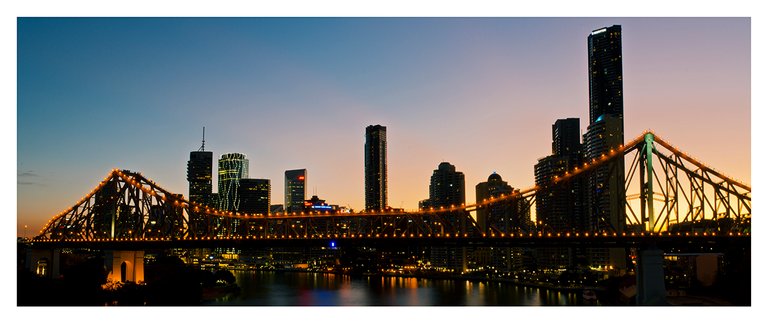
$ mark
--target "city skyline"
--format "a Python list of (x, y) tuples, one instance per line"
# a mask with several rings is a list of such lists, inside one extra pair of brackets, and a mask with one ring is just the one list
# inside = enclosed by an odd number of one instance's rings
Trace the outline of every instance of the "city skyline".
[[(199, 129), (206, 125), (208, 148), (217, 157), (233, 151), (249, 155), (251, 177), (271, 179), (274, 199), (280, 201), (282, 171), (303, 167), (313, 174), (306, 184), (333, 204), (347, 205), (358, 211), (364, 208), (362, 145), (365, 125), (380, 124), (388, 127), (389, 205), (415, 210), (418, 201), (428, 197), (430, 174), (441, 161), (449, 162), (465, 173), (468, 188), (486, 180), (495, 170), (515, 189), (533, 186), (533, 164), (551, 151), (551, 125), (558, 119), (579, 117), (581, 133), (586, 132), (588, 109), (586, 37), (593, 29), (622, 24), (624, 40), (625, 141), (632, 139), (648, 128), (707, 164), (750, 184), (749, 18), (670, 18), (468, 19), (438, 19), (180, 19), (19, 19), (19, 82), (18, 233), (27, 224), (33, 234), (40, 225), (90, 191), (105, 174), (115, 167), (138, 171), (176, 193), (187, 193), (186, 158), (199, 146)], [(251, 53), (262, 54), (258, 49), (282, 50), (304, 65), (278, 55), (268, 57), (283, 65), (275, 73), (237, 83), (236, 63), (205, 63), (199, 55), (182, 56), (183, 64), (163, 66), (174, 54), (173, 46), (161, 47), (159, 35), (151, 39), (161, 49), (158, 61), (142, 54), (141, 47), (110, 43), (99, 30), (89, 31), (94, 26), (112, 26), (113, 32), (126, 37), (158, 28), (174, 38), (181, 48), (210, 52), (229, 44), (224, 58), (249, 44)], [(100, 131), (114, 131), (117, 150), (95, 139), (94, 149), (80, 141), (94, 135), (94, 128), (72, 134), (42, 133), (41, 127), (60, 127), (53, 122), (77, 116), (99, 118), (111, 126)], [(174, 73), (214, 77), (211, 83), (187, 81), (185, 85), (161, 87), (144, 101), (158, 110), (141, 106), (145, 81), (157, 77), (170, 84)], [(91, 48), (68, 48), (70, 56), (51, 61), (40, 51), (49, 46), (65, 46), (48, 37), (80, 35), (95, 42), (71, 43)], [(131, 125), (139, 115), (120, 120), (115, 116), (134, 111), (162, 115), (161, 120), (141, 124), (163, 140), (146, 141)], [(133, 72), (134, 79), (113, 88), (100, 83), (116, 68), (130, 76), (130, 64), (150, 64), (147, 70)], [(310, 109), (291, 99), (294, 76), (304, 81), (304, 100), (318, 99)], [(252, 116), (232, 120), (217, 114), (216, 99), (231, 94), (239, 96), (223, 113)], [(729, 46), (711, 45), (704, 36), (708, 33), (733, 31)], [(130, 51), (114, 61), (98, 56), (97, 52), (116, 48)], [(240, 27), (260, 30), (272, 28), (276, 31), (251, 39), (238, 32)], [(72, 62), (85, 54), (98, 59), (91, 71)], [(41, 191), (51, 195), (51, 205), (32, 205), (31, 198)], [(509, 46), (503, 38), (528, 39), (533, 50)], [(732, 131), (712, 139), (708, 126), (716, 123)], [(44, 163), (52, 154), (72, 168), (63, 170)], [(696, 113), (696, 124), (680, 128), (680, 117)], [(60, 111), (56, 107), (90, 102), (89, 108)], [(99, 110), (97, 103), (121, 106), (113, 111)], [(385, 46), (389, 44), (411, 49), (405, 55)], [(169, 108), (176, 102), (184, 102), (194, 110)], [(322, 49), (305, 58), (297, 53), (305, 49)], [(128, 156), (131, 141), (145, 146)], [(177, 128), (173, 134), (163, 132), (163, 121)], [(48, 142), (55, 134), (65, 143), (54, 147)], [(419, 43), (426, 36), (435, 37), (430, 47)], [(283, 92), (274, 96), (256, 85)], [(278, 86), (271, 88), (270, 76), (278, 76)], [(79, 78), (86, 84), (62, 86)], [(233, 39), (212, 39), (219, 32)], [(716, 108), (729, 105), (726, 117)], [(193, 35), (209, 36), (195, 44)], [(720, 113), (709, 118), (697, 111)], [(718, 75), (718, 80), (704, 80), (706, 75)], [(649, 47), (671, 49), (654, 53)], [(310, 30), (314, 35), (298, 36), (300, 32)], [(202, 70), (187, 70), (197, 62)], [(133, 103), (121, 103), (120, 98), (134, 99)], [(130, 36), (128, 43), (143, 43)], [(675, 41), (687, 34), (682, 45)], [(237, 137), (250, 138), (238, 143)], [(300, 112), (300, 121), (292, 120)]]

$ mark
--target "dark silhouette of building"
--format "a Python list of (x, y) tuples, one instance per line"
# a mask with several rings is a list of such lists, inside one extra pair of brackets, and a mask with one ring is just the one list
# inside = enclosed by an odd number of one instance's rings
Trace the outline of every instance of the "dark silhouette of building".
[[(621, 26), (615, 25), (593, 31), (588, 38), (588, 45), (590, 116), (590, 123), (584, 136), (584, 157), (588, 162), (606, 155), (624, 143), (623, 108), (623, 96)], [(609, 231), (623, 232), (625, 224), (625, 199), (624, 158), (621, 156), (612, 162), (598, 168), (589, 176), (587, 198), (587, 231)], [(622, 269), (626, 267), (626, 255), (622, 249), (606, 249), (594, 249), (589, 259), (592, 265)]]
[[(507, 203), (500, 203), (483, 208), (477, 209), (477, 222), (482, 233), (488, 233), (489, 225), (492, 222), (502, 222), (508, 221), (513, 217), (512, 210)], [(513, 192), (513, 188), (505, 181), (503, 181), (500, 175), (494, 172), (488, 178), (487, 182), (481, 182), (476, 185), (476, 202), (480, 203), (492, 197), (500, 197), (503, 195), (508, 195)]]
[(238, 197), (238, 192), (241, 178), (248, 178), (248, 160), (244, 154), (238, 153), (223, 154), (219, 160), (218, 181), (219, 209), (229, 211), (238, 211), (240, 201)]
[(306, 187), (307, 173), (306, 169), (297, 169), (295, 170), (287, 170), (285, 173), (285, 205), (284, 203), (285, 212), (302, 212), (304, 209), (304, 203), (306, 196)]
[[(455, 166), (443, 161), (433, 173), (430, 180), (429, 193), (430, 191), (429, 201), (425, 203), (420, 203), (421, 206), (427, 206), (437, 209), (441, 207), (448, 208), (452, 206), (458, 206), (465, 203), (465, 185), (464, 174), (461, 172), (457, 172)], [(465, 271), (467, 268), (467, 248), (443, 247), (432, 247), (430, 250), (430, 260), (433, 266), (439, 268), (443, 268), (457, 272)], [(440, 228), (440, 234), (450, 233), (454, 233), (466, 228), (465, 216), (464, 211), (456, 211), (442, 214), (443, 221), (444, 225)]]
[[(501, 232), (512, 232), (530, 224), (530, 212), (525, 209), (525, 202), (521, 200), (508, 200), (508, 201), (492, 204), (487, 207), (477, 209), (476, 217), (477, 223), (482, 233), (489, 235)], [(470, 254), (474, 257), (475, 266), (508, 272), (522, 267), (522, 258), (523, 248), (495, 247), (480, 247), (472, 249)], [(516, 191), (495, 172), (489, 176), (487, 181), (476, 184), (476, 202), (481, 203), (490, 198), (499, 198), (508, 196)]]
[(365, 157), (365, 206), (367, 210), (381, 210), (387, 208), (387, 174), (386, 153), (387, 149), (386, 134), (386, 127), (379, 125), (371, 125), (366, 128)]
[[(202, 145), (198, 151), (190, 152), (190, 157), (187, 166), (187, 178), (189, 185), (189, 201), (195, 203), (212, 206), (218, 206), (213, 202), (212, 187), (212, 172), (213, 152), (204, 150), (205, 139), (203, 134)], [(201, 235), (205, 233), (206, 225), (203, 215), (190, 211), (190, 221), (194, 232)]]
[[(569, 181), (553, 184), (553, 178), (563, 176), (566, 172), (578, 166), (582, 160), (582, 147), (580, 141), (579, 118), (574, 118), (558, 119), (552, 127), (552, 155), (541, 158), (535, 166), (535, 181), (538, 188), (536, 208), (537, 220), (536, 225), (538, 230), (544, 232), (581, 232), (585, 227), (585, 181), (581, 179), (574, 179)], [(537, 263), (542, 268), (552, 268), (563, 269), (573, 264), (574, 256), (572, 250), (565, 248), (539, 248), (537, 252)]]
[(430, 206), (435, 208), (457, 206), (465, 203), (465, 187), (464, 174), (461, 172), (457, 172), (455, 166), (443, 161), (433, 173), (431, 177), (429, 190), (430, 194), (429, 199)]
[(266, 215), (270, 213), (270, 208), (271, 196), (270, 191), (271, 187), (269, 179), (241, 179), (240, 181), (238, 194), (240, 202), (238, 211), (246, 213)]

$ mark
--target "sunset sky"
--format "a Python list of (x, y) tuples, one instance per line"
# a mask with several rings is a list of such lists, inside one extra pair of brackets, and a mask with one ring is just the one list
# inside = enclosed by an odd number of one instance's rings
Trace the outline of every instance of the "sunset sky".
[(467, 202), (475, 201), (475, 185), (496, 171), (516, 189), (533, 186), (533, 164), (551, 150), (551, 126), (558, 118), (579, 117), (585, 133), (588, 115), (587, 37), (592, 30), (616, 24), (622, 25), (625, 139), (630, 140), (648, 129), (710, 166), (751, 185), (750, 18), (228, 18), (82, 19), (20, 18), (18, 22), (17, 75), (17, 233), (34, 235), (48, 219), (74, 204), (114, 168), (136, 170), (170, 190), (187, 196), (186, 165), (190, 153), (200, 146), (202, 126), (206, 126), (206, 149), (214, 152), (214, 158), (234, 151), (248, 155), (251, 177), (272, 180), (272, 204), (283, 204), (284, 170), (307, 168), (308, 198), (315, 192), (320, 198), (358, 210), (364, 207), (363, 144), (366, 125), (379, 124), (387, 127), (389, 205), (414, 210), (419, 200), (428, 198), (429, 178), (440, 162), (448, 161), (465, 174)]

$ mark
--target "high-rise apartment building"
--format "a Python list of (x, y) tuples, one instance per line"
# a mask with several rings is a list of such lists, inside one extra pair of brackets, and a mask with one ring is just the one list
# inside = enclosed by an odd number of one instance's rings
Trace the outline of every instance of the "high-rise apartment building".
[[(458, 206), (465, 203), (465, 182), (463, 173), (456, 171), (455, 166), (447, 162), (441, 162), (430, 178), (429, 195), (429, 207), (439, 208), (444, 207)], [(439, 268), (445, 268), (457, 272), (467, 270), (467, 248), (463, 248), (436, 246), (430, 248), (430, 260), (433, 266)], [(451, 228), (465, 228), (467, 224), (465, 221), (465, 216), (462, 211), (445, 213), (441, 215), (444, 222), (449, 223), (445, 226), (442, 226), (439, 233), (444, 234)]]
[(590, 124), (595, 122), (602, 115), (609, 115), (619, 118), (623, 118), (623, 90), (622, 67), (622, 33), (621, 26), (615, 25), (593, 31), (588, 37), (589, 83)]
[[(553, 184), (554, 177), (564, 175), (566, 171), (570, 170), (579, 165), (582, 159), (581, 152), (579, 118), (558, 119), (552, 126), (552, 155), (540, 159), (534, 168), (536, 185), (540, 188), (537, 192), (536, 199), (536, 221), (537, 230), (544, 232), (581, 232), (584, 227), (585, 205), (584, 180), (577, 178), (564, 182)], [(574, 265), (577, 250), (570, 248), (539, 248), (535, 250), (538, 268), (564, 269)], [(583, 254), (582, 250), (578, 249), (579, 255)]]
[(248, 160), (244, 154), (238, 153), (229, 153), (221, 156), (219, 160), (218, 181), (219, 209), (229, 211), (238, 211), (240, 201), (238, 195), (238, 191), (241, 178), (248, 178)]
[(461, 172), (457, 172), (455, 166), (447, 162), (441, 162), (437, 169), (433, 171), (433, 175), (431, 176), (429, 190), (430, 194), (429, 198), (431, 207), (449, 207), (452, 205), (457, 206), (465, 203), (465, 187), (464, 174)]
[[(584, 136), (584, 156), (587, 162), (600, 157), (624, 143), (622, 59), (622, 33), (621, 26), (616, 25), (595, 30), (588, 36), (589, 90), (589, 107), (590, 123)], [(597, 168), (588, 179), (586, 229), (594, 231), (608, 230), (622, 232), (625, 225), (625, 188), (624, 157), (620, 156), (611, 162)], [(590, 261), (592, 265), (621, 269), (626, 268), (626, 255), (622, 248), (597, 248), (592, 250)]]
[(238, 211), (246, 213), (267, 215), (270, 211), (270, 200), (271, 196), (270, 191), (270, 179), (248, 179), (244, 178), (240, 180), (238, 196), (240, 200)]
[[(513, 192), (513, 188), (505, 181), (503, 181), (500, 175), (494, 172), (489, 176), (487, 181), (476, 184), (476, 202), (480, 203), (492, 197), (499, 197), (503, 195), (508, 195)], [(491, 222), (501, 221), (500, 222), (508, 221), (513, 217), (512, 210), (508, 205), (501, 203), (487, 208), (479, 208), (477, 211), (477, 223), (483, 233), (487, 233)]]
[(304, 202), (306, 198), (306, 187), (307, 173), (306, 169), (297, 169), (295, 170), (287, 170), (285, 173), (285, 202), (284, 206), (285, 212), (302, 212), (304, 209)]
[(368, 210), (380, 210), (387, 207), (387, 171), (386, 154), (387, 150), (386, 133), (386, 127), (379, 125), (371, 125), (366, 128), (365, 157), (365, 208)]

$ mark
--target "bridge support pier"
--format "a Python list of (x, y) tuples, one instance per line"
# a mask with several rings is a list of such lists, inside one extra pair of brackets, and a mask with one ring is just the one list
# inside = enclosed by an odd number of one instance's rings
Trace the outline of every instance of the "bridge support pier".
[(58, 278), (60, 274), (60, 263), (61, 249), (28, 249), (26, 255), (25, 263), (26, 269), (40, 276), (50, 278)]
[(667, 293), (665, 288), (663, 266), (663, 252), (659, 249), (655, 247), (648, 247), (639, 249), (637, 270), (636, 275), (637, 284), (636, 305), (667, 305), (666, 298)]
[(109, 272), (107, 280), (124, 282), (129, 281), (138, 283), (144, 281), (144, 251), (136, 251), (115, 250), (111, 251), (105, 251), (105, 265)]

